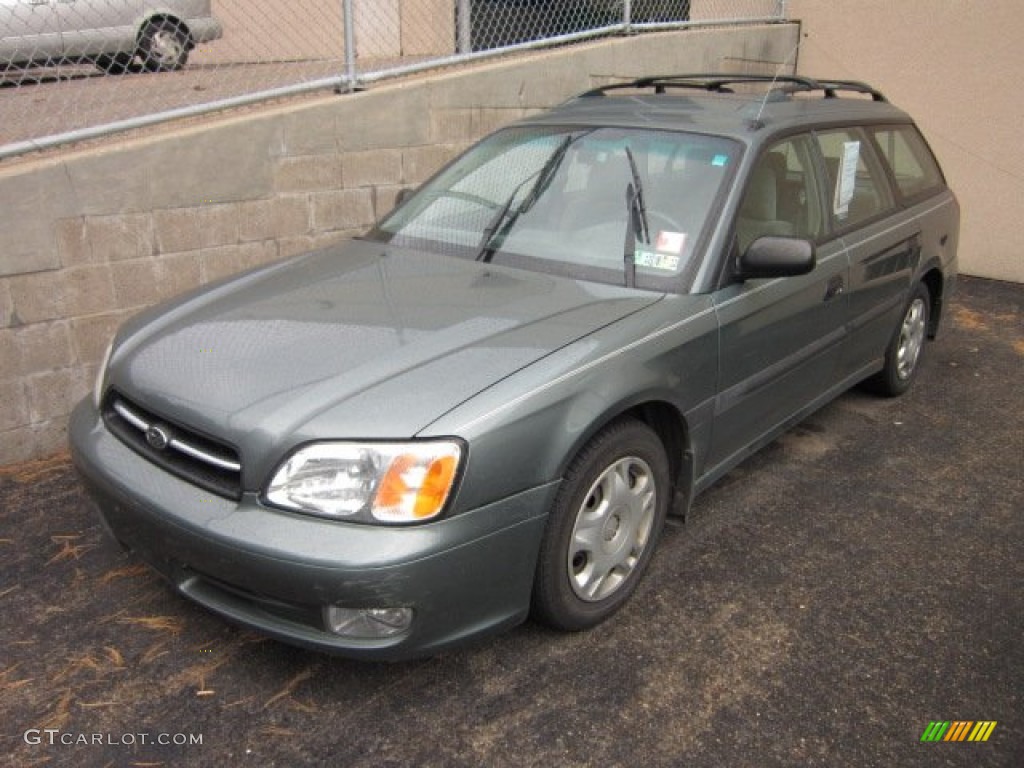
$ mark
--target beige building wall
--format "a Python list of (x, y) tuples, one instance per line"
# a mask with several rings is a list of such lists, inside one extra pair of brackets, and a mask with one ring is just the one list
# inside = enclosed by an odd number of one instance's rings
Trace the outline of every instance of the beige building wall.
[(779, 13), (779, 0), (690, 0), (690, 20), (696, 22), (719, 21), (725, 19), (742, 19), (777, 18)]
[[(345, 57), (343, 0), (213, 0), (213, 13), (223, 24), (224, 34), (221, 39), (198, 47), (191, 57), (193, 64), (206, 65), (216, 64), (322, 60), (339, 60)], [(352, 0), (357, 57), (361, 59), (373, 59), (415, 56), (449, 56), (455, 50), (455, 0)]]
[(1024, 283), (1024, 258), (1020, 246), (1024, 204), (1024, 6), (1017, 0), (794, 0), (788, 0), (789, 17), (803, 22), (798, 64), (799, 74), (866, 80), (884, 92), (892, 102), (913, 114), (938, 156), (962, 206), (962, 229), (959, 253), (961, 269), (964, 273)]
[(192, 64), (215, 64), (337, 59), (344, 58), (344, 43), (343, 8), (341, 0), (212, 0), (212, 12), (222, 24), (224, 33), (221, 39), (198, 47), (191, 57)]

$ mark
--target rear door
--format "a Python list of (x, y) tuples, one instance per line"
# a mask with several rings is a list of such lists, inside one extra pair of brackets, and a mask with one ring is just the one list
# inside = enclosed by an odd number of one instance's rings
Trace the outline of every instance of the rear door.
[(921, 227), (915, 218), (909, 216), (897, 205), (885, 171), (865, 131), (859, 128), (818, 131), (815, 136), (826, 166), (829, 200), (828, 211), (834, 231), (838, 233), (848, 250), (850, 263), (848, 290), (848, 338), (840, 361), (839, 379), (850, 383), (877, 370), (883, 360), (886, 347), (900, 319), (912, 277), (917, 268), (921, 252)]
[(837, 238), (827, 238), (823, 188), (813, 139), (807, 134), (778, 141), (759, 157), (748, 179), (747, 188), (736, 223), (737, 253), (762, 235), (798, 236), (817, 242), (817, 267), (808, 275), (777, 279), (733, 280), (713, 295), (720, 328), (720, 360), (719, 385), (707, 475), (708, 482), (764, 443), (775, 431), (819, 405), (836, 378), (848, 309), (844, 290), (849, 265), (843, 243)]
[(24, 63), (30, 61), (44, 62), (48, 59), (56, 61), (62, 55), (62, 45), (55, 4), (55, 0), (0, 0), (0, 62)]

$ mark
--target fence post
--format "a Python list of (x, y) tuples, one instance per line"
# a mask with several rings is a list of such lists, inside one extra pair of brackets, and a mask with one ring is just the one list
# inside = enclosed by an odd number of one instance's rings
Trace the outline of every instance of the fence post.
[(623, 30), (625, 34), (629, 34), (631, 31), (631, 0), (623, 0)]
[(353, 0), (343, 0), (344, 28), (345, 66), (345, 76), (348, 80), (346, 90), (351, 91), (355, 90), (357, 82), (356, 61), (355, 23), (353, 9)]
[(472, 0), (457, 0), (456, 16), (457, 22), (457, 52), (461, 54), (472, 52), (472, 22), (471, 18), (472, 10)]

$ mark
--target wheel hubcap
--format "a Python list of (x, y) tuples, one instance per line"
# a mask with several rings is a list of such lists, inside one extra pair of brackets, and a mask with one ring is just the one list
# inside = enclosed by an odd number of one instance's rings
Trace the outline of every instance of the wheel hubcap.
[(163, 64), (167, 64), (172, 63), (177, 60), (182, 51), (182, 46), (180, 42), (173, 33), (166, 31), (160, 31), (153, 35), (151, 48), (154, 58)]
[(901, 327), (899, 342), (897, 350), (897, 374), (903, 380), (907, 379), (913, 372), (921, 352), (924, 342), (926, 330), (926, 311), (923, 299), (917, 298), (912, 303), (908, 309)]
[(626, 457), (619, 460), (604, 470), (589, 490), (577, 515), (570, 542), (567, 561), (571, 586), (577, 597), (588, 602), (599, 601), (611, 595), (623, 586), (636, 567), (649, 541), (655, 515), (656, 497), (653, 474), (648, 464), (637, 457)]

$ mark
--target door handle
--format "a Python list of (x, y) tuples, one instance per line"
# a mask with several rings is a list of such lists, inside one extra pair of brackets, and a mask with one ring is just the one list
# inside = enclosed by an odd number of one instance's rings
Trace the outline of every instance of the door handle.
[(843, 294), (845, 286), (845, 283), (843, 277), (837, 275), (830, 278), (827, 284), (824, 301), (828, 301), (837, 297)]

